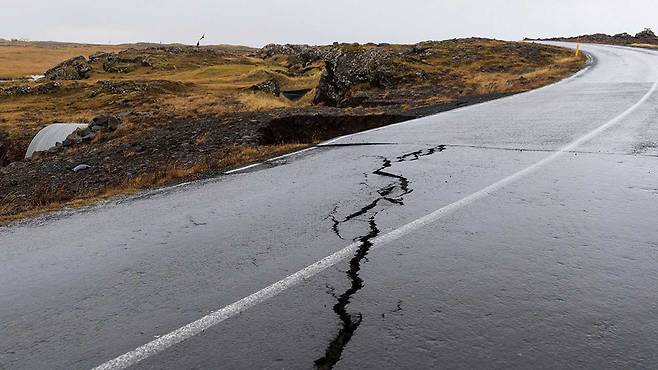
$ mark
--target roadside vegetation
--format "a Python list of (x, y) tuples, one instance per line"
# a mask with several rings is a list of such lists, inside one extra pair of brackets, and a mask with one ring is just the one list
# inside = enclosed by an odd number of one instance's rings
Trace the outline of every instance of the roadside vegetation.
[[(331, 137), (396, 122), (544, 86), (572, 74), (581, 67), (585, 60), (568, 50), (536, 44), (480, 39), (461, 39), (412, 45), (338, 44), (326, 46), (269, 45), (261, 49), (226, 46), (200, 47), (143, 44), (117, 46), (46, 43), (0, 42), (0, 222), (6, 222), (68, 206), (87, 205), (101, 199), (183, 181), (217, 175), (222, 171), (308, 146)], [(111, 117), (119, 122), (90, 133), (76, 133), (63, 145), (35, 156), (30, 160), (23, 159), (27, 146), (38, 131), (53, 122), (89, 122), (96, 117)], [(83, 171), (71, 171), (81, 163), (89, 167)], [(35, 82), (31, 75), (46, 75)]]

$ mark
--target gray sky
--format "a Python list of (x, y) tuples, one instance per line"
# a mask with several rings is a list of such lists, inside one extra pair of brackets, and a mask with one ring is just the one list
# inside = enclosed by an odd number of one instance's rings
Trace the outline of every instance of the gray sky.
[(105, 43), (138, 42), (136, 41), (194, 43), (201, 34), (207, 33), (206, 44), (220, 43), (259, 46), (272, 42), (322, 44), (334, 42), (377, 42), (410, 43), (424, 40), (476, 36), (514, 40), (529, 36), (575, 35), (594, 32), (617, 33), (626, 31), (634, 34), (646, 26), (658, 30), (658, 3), (654, 0), (373, 0), (245, 0), (237, 1), (185, 0), (118, 0), (104, 1), (76, 0), (0, 0), (0, 38), (26, 38), (32, 40), (48, 40)]

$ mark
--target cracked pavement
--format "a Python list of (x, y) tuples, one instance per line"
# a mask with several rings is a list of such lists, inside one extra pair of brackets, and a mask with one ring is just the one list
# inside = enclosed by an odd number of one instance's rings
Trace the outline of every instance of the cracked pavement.
[[(404, 206), (404, 196), (412, 193), (411, 181), (404, 176), (391, 173), (387, 169), (392, 168), (393, 162), (389, 158), (381, 157), (382, 165), (371, 173), (394, 181), (376, 190), (378, 198), (340, 220), (336, 219), (335, 215), (339, 208), (335, 206), (330, 216), (333, 222), (332, 229), (340, 239), (344, 240), (340, 233), (340, 225), (356, 220), (367, 221), (368, 229), (367, 234), (358, 236), (352, 240), (360, 242), (356, 253), (349, 262), (349, 269), (346, 273), (350, 283), (348, 288), (345, 292), (338, 296), (332, 293), (338, 302), (333, 306), (333, 310), (341, 321), (341, 327), (336, 336), (329, 344), (323, 357), (315, 360), (316, 369), (331, 369), (338, 363), (345, 348), (361, 323), (363, 316), (359, 313), (351, 314), (346, 310), (352, 298), (364, 287), (365, 283), (359, 275), (362, 263), (367, 257), (373, 244), (372, 240), (380, 235), (381, 231), (377, 225), (376, 217), (379, 212), (378, 207), (383, 202), (393, 205)], [(402, 163), (408, 161), (415, 161), (444, 150), (446, 146), (439, 146), (427, 149), (423, 149), (400, 155), (395, 159), (395, 163)]]
[(355, 255), (228, 320), (137, 364), (134, 368), (300, 368), (370, 369), (407, 368), (658, 368), (658, 281), (657, 176), (658, 92), (614, 126), (530, 174), (432, 224), (374, 250), (373, 239), (464, 198), (533, 165), (624, 112), (643, 98), (658, 79), (658, 53), (586, 44), (582, 49), (596, 57), (596, 63), (583, 75), (544, 89), (346, 137), (323, 147), (236, 174), (6, 228), (0, 230), (0, 368), (84, 369), (99, 365), (257, 291), (341, 249), (353, 241), (360, 244)]

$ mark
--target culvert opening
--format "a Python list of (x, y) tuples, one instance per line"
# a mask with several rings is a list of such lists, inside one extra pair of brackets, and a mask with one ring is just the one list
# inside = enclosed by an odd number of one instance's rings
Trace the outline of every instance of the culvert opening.
[(297, 101), (301, 99), (312, 90), (310, 89), (302, 89), (300, 90), (296, 90), (282, 91), (281, 94), (287, 99), (291, 101)]

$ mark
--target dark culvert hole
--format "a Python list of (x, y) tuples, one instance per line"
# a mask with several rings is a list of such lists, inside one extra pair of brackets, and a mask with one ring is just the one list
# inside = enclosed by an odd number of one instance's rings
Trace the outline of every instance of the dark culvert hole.
[(291, 143), (314, 143), (345, 135), (388, 125), (415, 118), (404, 115), (390, 114), (375, 114), (372, 115), (300, 115), (276, 118), (260, 129), (260, 145), (273, 145)]
[(297, 101), (303, 98), (307, 93), (311, 91), (311, 89), (302, 89), (300, 90), (296, 90), (282, 91), (281, 94), (287, 99), (291, 101)]

